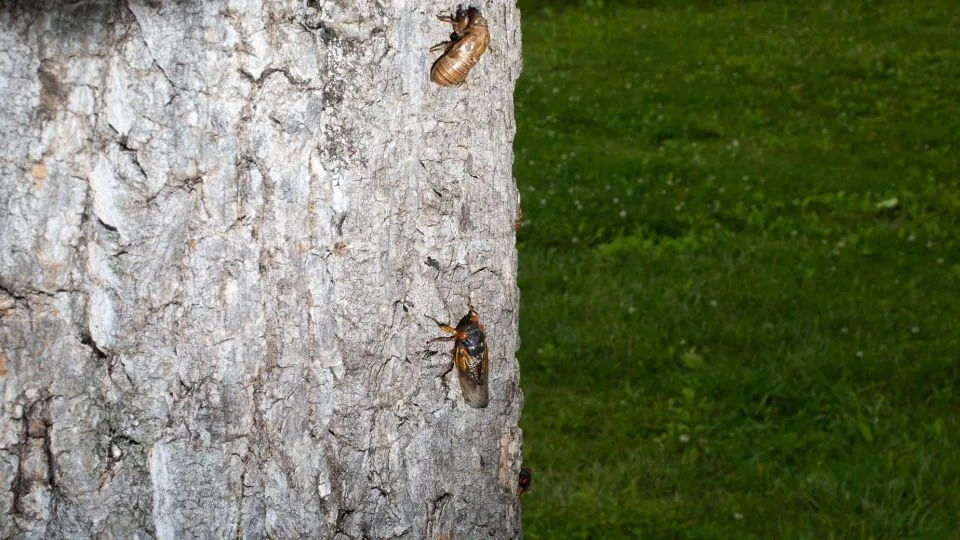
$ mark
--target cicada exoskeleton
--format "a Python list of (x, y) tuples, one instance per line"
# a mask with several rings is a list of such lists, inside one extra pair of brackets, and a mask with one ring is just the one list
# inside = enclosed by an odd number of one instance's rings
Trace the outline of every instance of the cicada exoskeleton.
[(439, 16), (438, 20), (451, 23), (453, 30), (450, 41), (441, 43), (431, 48), (431, 52), (441, 49), (445, 50), (440, 58), (433, 64), (430, 77), (432, 81), (442, 86), (460, 85), (464, 82), (470, 70), (477, 62), (488, 46), (490, 39), (486, 20), (481, 15), (479, 9), (471, 7), (465, 10), (459, 7), (453, 16)]

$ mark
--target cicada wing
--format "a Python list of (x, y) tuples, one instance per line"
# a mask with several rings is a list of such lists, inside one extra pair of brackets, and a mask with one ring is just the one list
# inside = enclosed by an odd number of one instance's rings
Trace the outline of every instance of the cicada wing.
[(484, 346), (483, 358), (481, 366), (482, 371), (480, 375), (480, 379), (483, 386), (487, 388), (489, 369), (489, 357), (487, 348)]
[(485, 347), (483, 352), (483, 356), (477, 367), (477, 360), (470, 356), (466, 348), (458, 345), (454, 351), (454, 359), (463, 396), (468, 405), (474, 408), (485, 408), (489, 403), (488, 380), (488, 355)]

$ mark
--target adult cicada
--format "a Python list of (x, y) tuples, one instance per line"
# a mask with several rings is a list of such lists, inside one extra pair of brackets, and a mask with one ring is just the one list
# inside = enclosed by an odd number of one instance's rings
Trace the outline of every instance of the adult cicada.
[(473, 306), (469, 306), (469, 311), (459, 322), (455, 328), (432, 317), (427, 316), (432, 320), (445, 332), (452, 335), (431, 339), (427, 343), (442, 341), (454, 341), (453, 354), (453, 363), (456, 368), (463, 396), (468, 405), (475, 408), (485, 408), (489, 402), (488, 381), (489, 357), (483, 325), (479, 321), (479, 317)]

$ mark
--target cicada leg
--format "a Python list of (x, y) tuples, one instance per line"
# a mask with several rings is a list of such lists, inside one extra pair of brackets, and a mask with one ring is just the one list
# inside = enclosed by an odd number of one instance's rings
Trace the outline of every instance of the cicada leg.
[[(440, 337), (431, 339), (426, 342), (428, 344), (443, 341), (456, 341), (460, 337), (457, 333), (456, 329), (449, 325), (440, 321), (432, 316), (426, 315), (429, 318), (434, 322), (445, 332), (453, 335)], [(453, 368), (456, 360), (452, 360), (446, 370), (438, 376), (441, 378), (445, 377)]]
[(430, 48), (430, 52), (435, 52), (439, 50), (443, 50), (447, 48), (452, 43), (449, 41), (445, 41), (447, 42), (442, 42), (437, 44)]
[(442, 322), (432, 316), (426, 315), (434, 322), (445, 332), (454, 335), (435, 338), (427, 341), (427, 344), (440, 341), (454, 341), (465, 338), (456, 329), (448, 324)]
[(455, 328), (454, 328), (448, 324), (442, 322), (431, 316), (425, 315), (434, 322), (445, 332), (451, 334), (455, 334), (456, 332)]

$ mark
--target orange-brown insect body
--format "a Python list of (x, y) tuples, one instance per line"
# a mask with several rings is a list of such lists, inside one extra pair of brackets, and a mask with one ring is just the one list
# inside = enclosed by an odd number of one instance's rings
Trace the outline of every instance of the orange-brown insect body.
[(453, 356), (453, 362), (457, 370), (460, 385), (465, 401), (473, 408), (485, 408), (489, 401), (488, 381), (489, 369), (489, 358), (484, 329), (475, 310), (470, 306), (468, 314), (463, 317), (455, 328), (430, 317), (444, 331), (452, 336), (430, 339), (428, 343), (439, 341), (454, 341)]
[(458, 8), (456, 14), (451, 17), (437, 17), (444, 22), (450, 22), (453, 28), (452, 40), (434, 46), (431, 51), (444, 48), (443, 54), (433, 65), (431, 72), (431, 80), (442, 86), (460, 85), (464, 82), (469, 72), (476, 64), (488, 46), (490, 39), (486, 21), (477, 8), (469, 8), (465, 10)]

